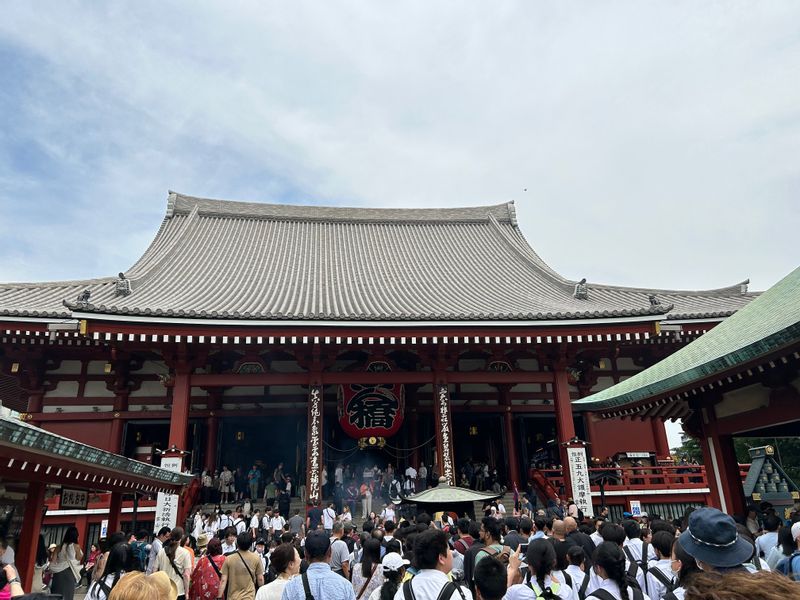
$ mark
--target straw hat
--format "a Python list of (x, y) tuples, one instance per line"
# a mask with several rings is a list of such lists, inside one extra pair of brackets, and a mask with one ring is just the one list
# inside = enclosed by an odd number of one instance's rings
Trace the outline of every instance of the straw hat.
[(162, 571), (158, 571), (148, 576), (154, 583), (158, 589), (159, 593), (159, 598), (162, 600), (177, 600), (178, 597), (176, 584), (172, 581), (166, 573)]

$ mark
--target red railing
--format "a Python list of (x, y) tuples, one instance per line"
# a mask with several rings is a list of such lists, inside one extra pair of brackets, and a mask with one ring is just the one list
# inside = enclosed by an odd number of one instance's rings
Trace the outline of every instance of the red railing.
[[(656, 467), (621, 467), (617, 469), (599, 468), (589, 468), (589, 474), (593, 481), (597, 481), (596, 477), (603, 473), (608, 474), (604, 479), (604, 490), (609, 491), (638, 491), (652, 489), (694, 489), (707, 487), (706, 471), (704, 466), (660, 466)], [(556, 488), (563, 488), (564, 481), (563, 471), (559, 469), (540, 470)], [(594, 483), (591, 487), (593, 491), (599, 491), (600, 487), (599, 483)]]

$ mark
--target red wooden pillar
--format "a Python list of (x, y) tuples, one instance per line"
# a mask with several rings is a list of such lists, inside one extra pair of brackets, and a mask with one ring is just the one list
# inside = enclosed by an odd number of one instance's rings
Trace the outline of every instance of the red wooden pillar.
[(191, 376), (189, 367), (182, 365), (177, 368), (174, 380), (168, 447), (180, 450), (187, 450), (187, 441), (188, 419), (190, 404)]
[(220, 409), (222, 402), (223, 389), (218, 388), (208, 388), (209, 400), (209, 415), (206, 420), (206, 443), (204, 457), (204, 469), (212, 474), (216, 468), (217, 448), (218, 443), (219, 421), (216, 411)]
[(35, 426), (40, 426), (41, 422), (36, 416), (42, 413), (43, 409), (44, 390), (36, 390), (29, 392), (28, 399), (27, 411), (29, 415), (28, 423)]
[(321, 374), (315, 374), (309, 384), (307, 437), (306, 488), (307, 504), (312, 504), (316, 501), (321, 501), (323, 496), (322, 483), (322, 471), (324, 467), (323, 444), (323, 414), (324, 410), (323, 393), (323, 388), (321, 380)]
[(729, 435), (720, 435), (718, 431), (714, 420), (713, 407), (701, 408), (703, 419), (701, 446), (705, 463), (707, 480), (717, 507), (724, 512), (732, 515), (736, 514), (744, 515), (745, 505), (741, 480), (733, 443), (733, 437)]
[(559, 453), (564, 479), (564, 492), (567, 497), (574, 497), (569, 472), (567, 449), (565, 443), (575, 438), (575, 432), (567, 372), (559, 366), (554, 373), (554, 396), (557, 438), (559, 445)]
[(111, 493), (108, 518), (108, 533), (109, 537), (113, 533), (118, 532), (120, 529), (122, 505), (122, 493), (116, 491)]
[(670, 459), (670, 450), (664, 422), (659, 419), (651, 419), (651, 423), (654, 441), (655, 443), (655, 451), (658, 459)]
[[(408, 424), (409, 430), (409, 444), (411, 448), (410, 463), (415, 469), (420, 465), (419, 454), (419, 438), (418, 433), (419, 421), (418, 408), (415, 406), (410, 409)], [(401, 481), (404, 481), (404, 476), (405, 468), (409, 465), (404, 465), (400, 474), (401, 476)]]
[(216, 458), (217, 444), (219, 425), (219, 419), (212, 411), (210, 415), (206, 420), (206, 426), (207, 430), (204, 463), (204, 469), (212, 475), (216, 467)]
[[(597, 439), (597, 435), (595, 415), (593, 412), (587, 412), (583, 414), (587, 441), (591, 444), (595, 443)], [(587, 449), (590, 456), (602, 459), (604, 457), (597, 457), (592, 451), (592, 445), (589, 445)]]
[(43, 518), (43, 513), (46, 485), (39, 482), (29, 482), (23, 520), (20, 535), (20, 545), (17, 551), (15, 563), (20, 575), (23, 590), (31, 590), (37, 553), (39, 536)]
[(121, 417), (121, 413), (128, 410), (129, 402), (129, 391), (126, 390), (121, 392), (117, 393), (114, 403), (114, 411), (110, 434), (109, 433), (108, 451), (115, 453), (121, 453), (123, 442), (123, 436), (125, 420)]
[(436, 435), (437, 461), (438, 467), (437, 471), (441, 477), (445, 477), (448, 484), (452, 486), (456, 486), (456, 469), (454, 461), (452, 422), (449, 391), (444, 372), (436, 370), (434, 374), (433, 388), (434, 400), (433, 404), (434, 410), (434, 423)]
[(515, 485), (521, 486), (517, 448), (517, 442), (514, 427), (513, 413), (509, 396), (510, 386), (503, 385), (498, 387), (499, 397), (499, 403), (503, 408), (504, 425), (507, 448), (508, 469), (507, 470), (509, 490)]

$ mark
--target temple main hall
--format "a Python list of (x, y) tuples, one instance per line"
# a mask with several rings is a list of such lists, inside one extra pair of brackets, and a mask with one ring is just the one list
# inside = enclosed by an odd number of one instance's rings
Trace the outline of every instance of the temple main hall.
[[(282, 462), (306, 483), (309, 498), (320, 497), (321, 470), (358, 451), (380, 464), (428, 464), (453, 484), (466, 460), (489, 462), (509, 485), (526, 483), (532, 468), (565, 465), (567, 444), (582, 442), (594, 462), (622, 455), (651, 457), (653, 464), (670, 456), (663, 420), (657, 419), (603, 420), (573, 402), (627, 379), (699, 337), (754, 298), (744, 282), (720, 289), (693, 291), (622, 287), (587, 279), (566, 279), (547, 265), (521, 234), (513, 202), (479, 207), (414, 209), (341, 208), (212, 200), (170, 192), (162, 224), (139, 260), (119, 273), (91, 280), (0, 284), (0, 400), (30, 424), (89, 445), (158, 465), (160, 451), (181, 454), (186, 469), (196, 472), (229, 466)], [(567, 496), (574, 492), (566, 471), (561, 484)], [(685, 500), (666, 491), (664, 502)]]

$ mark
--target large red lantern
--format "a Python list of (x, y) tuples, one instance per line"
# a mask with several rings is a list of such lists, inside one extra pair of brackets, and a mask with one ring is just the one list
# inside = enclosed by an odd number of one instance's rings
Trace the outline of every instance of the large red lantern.
[(340, 424), (347, 435), (356, 439), (372, 437), (381, 438), (388, 438), (396, 434), (403, 422), (404, 410), (404, 386), (400, 384), (385, 384), (365, 385), (353, 383), (340, 386), (338, 394), (338, 414)]

